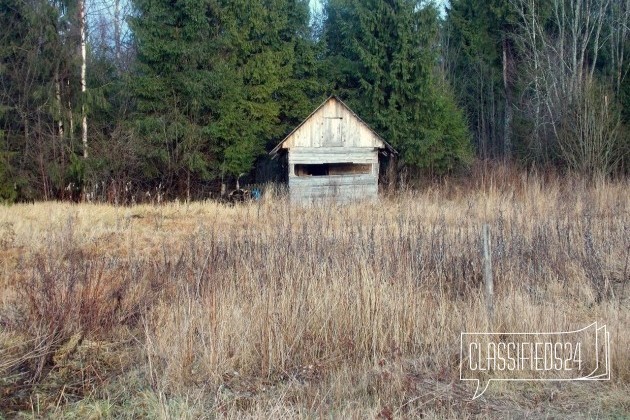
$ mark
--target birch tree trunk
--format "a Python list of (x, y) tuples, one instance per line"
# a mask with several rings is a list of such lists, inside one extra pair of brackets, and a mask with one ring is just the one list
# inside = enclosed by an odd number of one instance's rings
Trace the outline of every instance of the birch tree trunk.
[(512, 117), (513, 113), (512, 109), (511, 92), (509, 84), (508, 63), (507, 38), (504, 37), (502, 44), (503, 77), (504, 86), (505, 102), (504, 131), (504, 158), (508, 160), (511, 156), (512, 143), (511, 143)]
[(55, 76), (55, 87), (56, 109), (57, 107), (56, 114), (57, 122), (58, 136), (60, 143), (62, 142), (64, 137), (63, 114), (63, 109), (61, 97), (61, 83), (59, 79), (59, 75), (57, 73)]
[(82, 132), (83, 156), (86, 160), (88, 157), (88, 140), (87, 133), (88, 127), (86, 109), (85, 105), (87, 88), (86, 83), (86, 23), (85, 0), (80, 0), (79, 5), (79, 19), (81, 43), (80, 47), (81, 51), (81, 83), (82, 103), (82, 107), (81, 111), (82, 115)]
[(120, 0), (114, 0), (114, 42), (115, 50), (116, 64), (120, 72), (121, 60), (121, 41), (120, 18)]

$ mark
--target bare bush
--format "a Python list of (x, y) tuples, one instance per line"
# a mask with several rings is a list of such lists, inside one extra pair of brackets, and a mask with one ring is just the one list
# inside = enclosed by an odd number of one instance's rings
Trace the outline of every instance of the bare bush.
[(610, 103), (614, 97), (611, 93), (597, 86), (593, 83), (587, 83), (584, 90), (573, 104), (568, 105), (567, 114), (560, 127), (558, 143), (561, 155), (571, 168), (581, 173), (599, 176), (605, 176), (610, 174), (618, 167), (622, 157), (623, 141), (620, 130), (620, 116), (614, 103)]
[[(628, 4), (621, 6), (609, 0), (552, 0), (547, 9), (542, 5), (530, 0), (510, 0), (519, 17), (515, 38), (523, 59), (521, 111), (531, 125), (527, 142), (534, 160), (550, 161), (557, 157), (572, 169), (586, 175), (608, 175), (620, 167), (623, 144), (618, 106), (620, 82), (627, 71), (622, 59), (624, 41), (627, 37)], [(596, 72), (599, 54), (602, 49), (610, 49), (613, 65), (612, 78), (600, 77)], [(551, 13), (551, 18), (545, 17), (545, 13)]]

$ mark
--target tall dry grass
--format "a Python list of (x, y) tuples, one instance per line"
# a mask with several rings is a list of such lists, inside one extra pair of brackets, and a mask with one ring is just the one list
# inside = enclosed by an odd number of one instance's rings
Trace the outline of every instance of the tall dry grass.
[[(313, 416), (393, 418), (402, 416), (461, 417), (520, 415), (566, 415), (576, 409), (583, 414), (625, 415), (630, 411), (627, 395), (630, 381), (630, 284), (630, 186), (627, 181), (594, 183), (496, 171), (478, 173), (470, 182), (450, 182), (385, 198), (376, 203), (298, 207), (279, 197), (266, 196), (263, 201), (232, 207), (214, 203), (172, 203), (161, 206), (117, 207), (52, 203), (8, 207), (0, 210), (0, 225), (8, 233), (0, 244), (2, 293), (0, 327), (1, 410), (74, 415), (173, 417), (248, 417)], [(459, 337), (461, 331), (553, 331), (578, 329), (595, 321), (606, 323), (611, 334), (612, 382), (584, 384), (493, 384), (482, 401), (469, 402), (473, 389), (459, 380)], [(482, 285), (481, 230), (484, 223), (490, 224), (496, 297), (494, 319), (487, 317)], [(592, 393), (599, 393), (599, 403), (592, 403)]]

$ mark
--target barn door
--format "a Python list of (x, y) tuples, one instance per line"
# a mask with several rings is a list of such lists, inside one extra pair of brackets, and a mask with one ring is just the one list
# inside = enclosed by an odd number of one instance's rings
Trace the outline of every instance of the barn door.
[(342, 123), (342, 117), (324, 117), (323, 122), (322, 138), (322, 142), (323, 146), (328, 147), (338, 147), (344, 145), (344, 135)]

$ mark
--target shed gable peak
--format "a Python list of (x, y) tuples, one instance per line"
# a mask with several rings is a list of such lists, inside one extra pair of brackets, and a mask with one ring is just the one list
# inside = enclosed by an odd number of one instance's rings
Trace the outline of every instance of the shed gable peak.
[(319, 106), (300, 124), (285, 137), (269, 154), (275, 155), (283, 149), (300, 148), (362, 148), (385, 149), (392, 153), (396, 153), (394, 149), (386, 142), (359, 117), (340, 99), (336, 96), (332, 95)]

